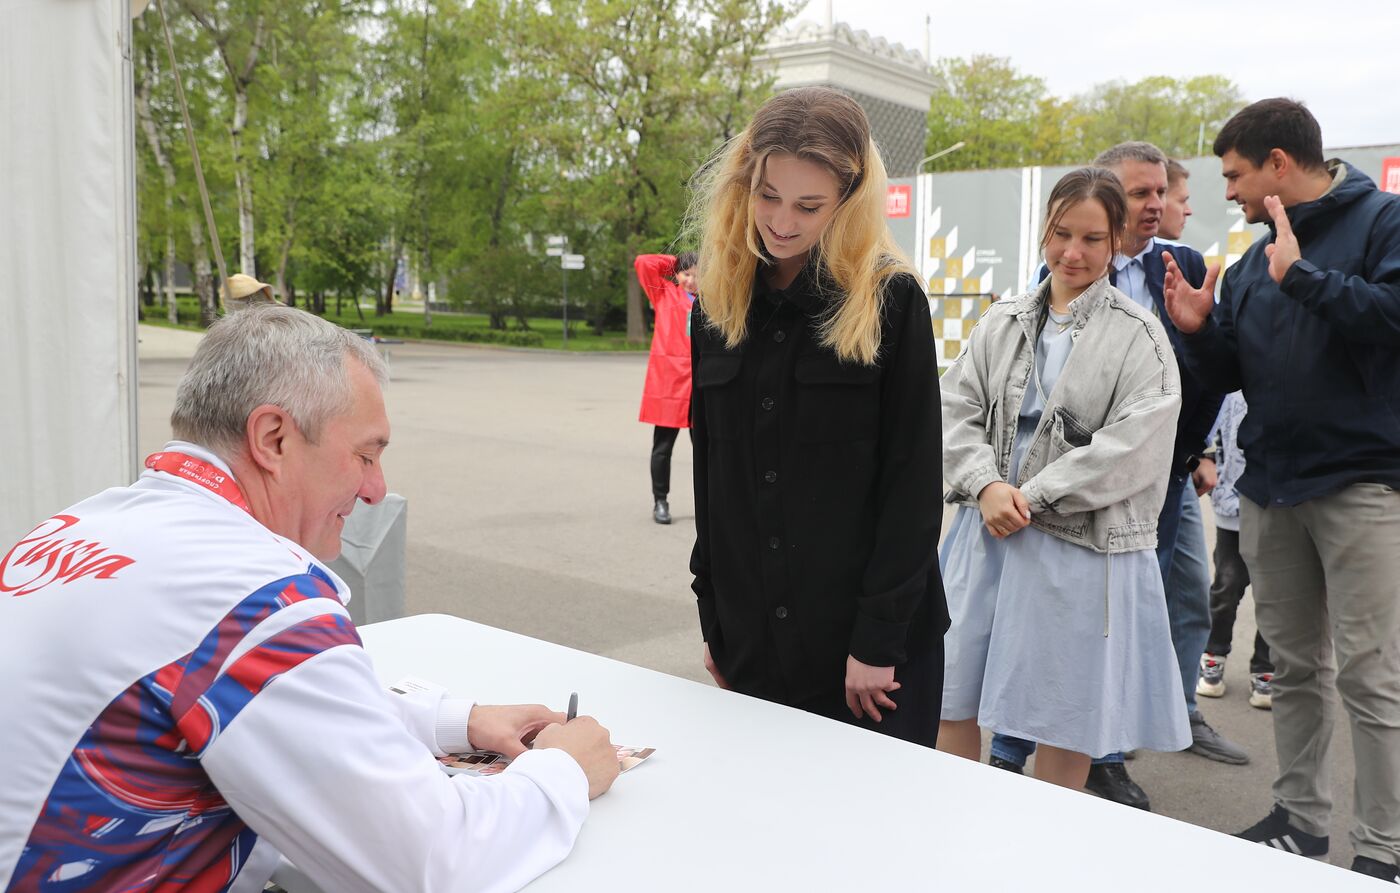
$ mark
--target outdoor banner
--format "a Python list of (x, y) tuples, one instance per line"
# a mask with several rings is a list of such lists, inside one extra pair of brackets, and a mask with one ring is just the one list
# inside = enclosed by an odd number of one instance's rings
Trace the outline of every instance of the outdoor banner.
[(910, 216), (911, 206), (912, 187), (907, 184), (890, 184), (887, 189), (886, 212), (887, 218), (904, 218)]
[(1400, 157), (1388, 157), (1383, 160), (1381, 178), (1378, 184), (1383, 191), (1400, 194)]
[[(915, 179), (892, 180), (891, 191), (912, 184), (913, 198), (910, 217), (891, 215), (894, 199), (887, 200), (887, 221), (898, 244), (915, 265), (928, 288), (939, 365), (946, 367), (957, 357), (980, 316), (993, 301), (1023, 293), (1032, 282), (1041, 263), (1040, 239), (1046, 201), (1057, 180), (1073, 167), (1057, 166), (925, 174)], [(1209, 156), (1181, 161), (1188, 170), (1192, 215), (1188, 218), (1181, 241), (1201, 252), (1207, 261), (1228, 268), (1269, 231), (1265, 225), (1246, 223), (1239, 205), (1224, 199), (1225, 185), (1219, 159)], [(1324, 150), (1324, 157), (1342, 159), (1389, 191), (1400, 192), (1400, 145)]]

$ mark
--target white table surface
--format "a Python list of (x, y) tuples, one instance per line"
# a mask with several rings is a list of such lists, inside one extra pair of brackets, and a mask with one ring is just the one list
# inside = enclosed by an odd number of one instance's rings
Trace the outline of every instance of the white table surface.
[(595, 715), (610, 730), (615, 743), (656, 747), (657, 752), (597, 800), (569, 859), (527, 888), (535, 891), (747, 891), (751, 890), (1144, 891), (1242, 890), (1379, 891), (1376, 881), (1328, 865), (949, 756), (813, 715), (450, 616), (421, 615), (365, 626), (360, 633), (385, 684), (409, 674), (429, 679), (482, 703), (544, 703), (563, 711), (571, 690), (580, 693), (580, 713)]

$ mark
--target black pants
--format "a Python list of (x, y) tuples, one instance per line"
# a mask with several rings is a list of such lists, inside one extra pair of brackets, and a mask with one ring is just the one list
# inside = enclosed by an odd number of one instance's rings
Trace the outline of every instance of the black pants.
[(882, 720), (878, 723), (866, 716), (856, 719), (846, 704), (844, 688), (834, 697), (824, 696), (792, 705), (810, 712), (931, 748), (936, 746), (941, 710), (944, 669), (943, 639), (939, 635), (923, 651), (912, 656), (906, 664), (895, 668), (895, 678), (902, 687), (889, 695), (899, 708), (894, 711), (881, 710)]
[[(1250, 581), (1247, 567), (1239, 552), (1239, 532), (1217, 527), (1214, 553), (1215, 575), (1210, 592), (1212, 627), (1206, 650), (1212, 654), (1224, 657), (1230, 653), (1234, 626), (1239, 604)], [(1274, 673), (1267, 644), (1260, 632), (1256, 634), (1249, 670), (1251, 674)]]
[(669, 495), (671, 472), (671, 457), (680, 429), (660, 426), (656, 426), (654, 430), (653, 445), (650, 462), (653, 495), (654, 499), (665, 499)]

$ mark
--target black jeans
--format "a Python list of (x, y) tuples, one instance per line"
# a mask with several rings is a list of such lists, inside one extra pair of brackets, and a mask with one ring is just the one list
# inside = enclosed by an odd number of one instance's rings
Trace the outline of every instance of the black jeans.
[[(1238, 532), (1217, 527), (1217, 534), (1214, 552), (1215, 576), (1210, 592), (1212, 626), (1206, 649), (1211, 654), (1225, 656), (1230, 653), (1234, 626), (1239, 604), (1250, 581), (1248, 569), (1240, 553)], [(1261, 633), (1256, 634), (1249, 670), (1253, 674), (1274, 672), (1267, 645)]]
[(650, 463), (653, 495), (654, 499), (665, 499), (669, 495), (671, 472), (671, 457), (680, 429), (660, 426), (655, 426), (654, 431), (653, 444)]

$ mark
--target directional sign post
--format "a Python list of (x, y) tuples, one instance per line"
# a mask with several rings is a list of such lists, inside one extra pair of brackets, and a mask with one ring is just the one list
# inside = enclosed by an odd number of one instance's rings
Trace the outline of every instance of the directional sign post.
[(561, 278), (563, 286), (563, 345), (566, 350), (569, 331), (567, 290), (567, 270), (581, 270), (585, 268), (585, 259), (584, 255), (563, 253), (561, 248)]

